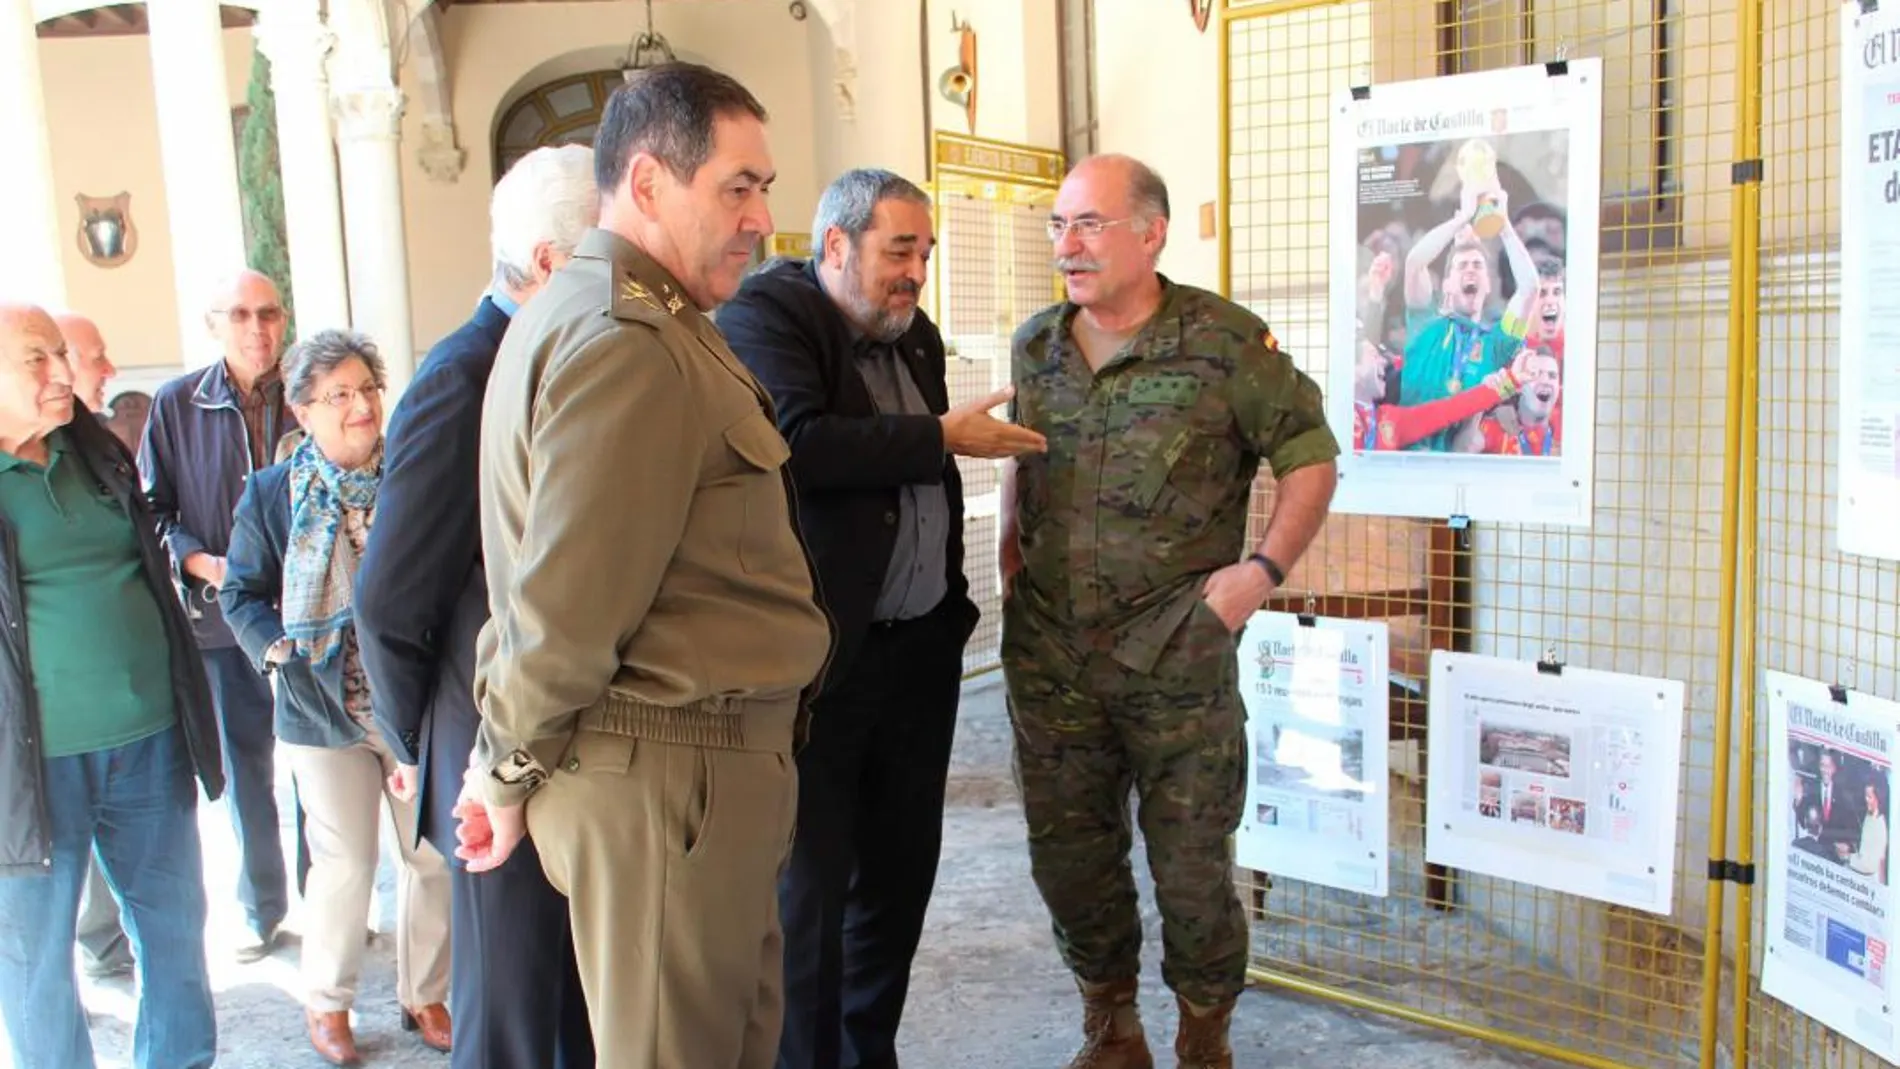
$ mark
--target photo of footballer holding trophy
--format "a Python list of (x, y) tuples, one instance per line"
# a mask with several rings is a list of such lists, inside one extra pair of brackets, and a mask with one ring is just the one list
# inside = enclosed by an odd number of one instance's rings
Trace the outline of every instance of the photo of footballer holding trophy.
[(1362, 99), (1346, 99), (1334, 117), (1334, 328), (1327, 397), (1336, 434), (1351, 444), (1340, 465), (1347, 512), (1587, 524), (1593, 424), (1600, 89), (1577, 80), (1597, 61), (1580, 61), (1553, 75), (1544, 65), (1371, 88)]

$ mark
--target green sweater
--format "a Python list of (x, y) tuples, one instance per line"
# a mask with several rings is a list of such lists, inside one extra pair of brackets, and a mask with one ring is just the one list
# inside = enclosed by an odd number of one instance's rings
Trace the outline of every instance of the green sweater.
[(48, 437), (49, 458), (45, 468), (0, 451), (0, 511), (13, 527), (26, 619), (29, 660), (42, 723), (43, 756), (53, 758), (100, 751), (130, 744), (169, 728), (175, 720), (168, 645), (159, 606), (142, 573), (138, 539), (130, 518), (103, 491), (81, 460), (68, 454), (67, 432), (63, 428)]

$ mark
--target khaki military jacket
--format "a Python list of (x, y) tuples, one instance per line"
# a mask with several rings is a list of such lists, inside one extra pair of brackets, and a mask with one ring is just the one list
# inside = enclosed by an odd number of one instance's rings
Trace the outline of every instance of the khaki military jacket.
[[(816, 600), (812, 568), (794, 526), (783, 467), (790, 456), (766, 394), (664, 268), (622, 237), (597, 229), (582, 240), (572, 261), (515, 315), (497, 357), (485, 399), (480, 457), (482, 541), (493, 615), (480, 638), (475, 690), (483, 721), (476, 750), (490, 802), (518, 802), (543, 781), (581, 723), (684, 743), (746, 747), (762, 735), (789, 737), (798, 694), (821, 673), (831, 645), (830, 625)], [(762, 707), (786, 723), (746, 723)]]

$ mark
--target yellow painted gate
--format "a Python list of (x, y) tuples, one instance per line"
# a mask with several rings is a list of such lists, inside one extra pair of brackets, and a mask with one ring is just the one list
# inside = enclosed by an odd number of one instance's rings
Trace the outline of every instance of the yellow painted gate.
[[(1328, 104), (1341, 89), (1586, 56), (1605, 61), (1595, 523), (1587, 529), (1333, 517), (1280, 601), (1393, 626), (1393, 892), (1383, 900), (1254, 876), (1254, 979), (1584, 1065), (1872, 1068), (1886, 1063), (1759, 992), (1761, 925), (1753, 863), (1763, 844), (1766, 747), (1763, 669), (1834, 680), (1892, 699), (1900, 655), (1900, 569), (1834, 551), (1835, 405), (1839, 396), (1839, 6), (1829, 0), (1231, 0), (1220, 14), (1226, 292), (1265, 315), (1289, 351), (1324, 382), (1328, 349)], [(1674, 907), (1665, 917), (1428, 865), (1423, 861), (1424, 666), (1433, 648), (1533, 659), (1554, 650), (1566, 664), (1682, 679), (1688, 700)], [(1264, 479), (1255, 510), (1264, 517), (1272, 492)]]
[[(928, 311), (942, 332), (948, 352), (949, 399), (952, 405), (977, 399), (1010, 383), (1009, 342), (1016, 327), (1059, 297), (1059, 281), (1052, 266), (1046, 219), (1065, 166), (1060, 152), (941, 132), (934, 137), (933, 180), (929, 188), (935, 201), (938, 244), (932, 266)], [(982, 617), (965, 651), (966, 676), (998, 667), (1001, 605), (997, 566), (997, 466), (991, 461), (959, 458), (966, 503), (965, 535), (966, 573)]]
[[(1893, 697), (1900, 660), (1900, 568), (1835, 551), (1832, 523), (1839, 335), (1839, 5), (1828, 0), (1231, 0), (1221, 13), (1223, 287), (1269, 321), (1289, 352), (1326, 382), (1330, 103), (1341, 89), (1587, 56), (1604, 60), (1604, 99), (1594, 523), (1589, 529), (1334, 517), (1279, 599), (1282, 606), (1390, 622), (1393, 638), (1391, 896), (1381, 901), (1282, 879), (1254, 878), (1254, 979), (1588, 1066), (1874, 1067), (1886, 1063), (1759, 992), (1761, 918), (1752, 877), (1764, 830), (1766, 734), (1761, 672), (1780, 669)], [(1425, 665), (1432, 648), (1532, 659), (1552, 650), (1568, 665), (1681, 679), (1689, 694), (1673, 909), (1663, 917), (1424, 863)], [(1272, 490), (1263, 479), (1255, 509), (1264, 518)]]

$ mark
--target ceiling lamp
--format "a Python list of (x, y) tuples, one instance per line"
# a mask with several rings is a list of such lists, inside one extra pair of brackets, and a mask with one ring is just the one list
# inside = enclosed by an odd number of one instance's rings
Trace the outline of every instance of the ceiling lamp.
[(644, 31), (636, 35), (620, 65), (623, 80), (631, 80), (635, 72), (662, 64), (674, 62), (676, 58), (670, 43), (653, 29), (652, 0), (646, 0), (646, 27)]

